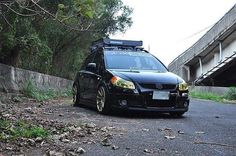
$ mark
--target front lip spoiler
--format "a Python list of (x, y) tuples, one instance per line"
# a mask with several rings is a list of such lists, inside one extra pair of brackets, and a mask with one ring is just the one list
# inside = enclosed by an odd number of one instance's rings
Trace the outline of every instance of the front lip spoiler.
[(120, 106), (114, 106), (112, 107), (125, 110), (136, 111), (147, 111), (160, 112), (164, 113), (177, 112), (187, 112), (188, 110), (188, 106), (187, 108), (183, 108), (167, 107), (140, 107), (142, 108), (138, 107), (134, 107)]

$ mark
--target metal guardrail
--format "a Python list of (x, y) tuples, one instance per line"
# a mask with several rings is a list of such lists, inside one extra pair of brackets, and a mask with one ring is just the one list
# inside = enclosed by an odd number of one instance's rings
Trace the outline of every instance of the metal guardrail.
[(220, 62), (215, 66), (209, 70), (205, 73), (203, 74), (194, 81), (194, 84), (198, 84), (202, 82), (203, 80), (207, 78), (219, 69), (223, 67), (225, 65), (231, 61), (236, 58), (236, 51), (234, 51), (233, 54), (228, 57), (225, 57), (226, 59)]

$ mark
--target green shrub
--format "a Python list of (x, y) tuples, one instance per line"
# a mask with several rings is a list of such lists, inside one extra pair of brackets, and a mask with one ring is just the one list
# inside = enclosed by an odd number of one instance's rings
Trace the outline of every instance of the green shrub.
[(24, 122), (26, 121), (21, 121), (21, 120), (14, 123), (10, 121), (2, 119), (0, 119), (0, 139), (15, 139), (23, 137), (26, 138), (35, 138), (39, 137), (46, 138), (49, 134), (49, 132), (43, 128), (35, 125), (31, 125), (31, 124)]
[(6, 121), (7, 120), (0, 119), (0, 129), (1, 131), (5, 129), (5, 128), (10, 126), (10, 122)]
[(23, 89), (23, 93), (27, 96), (32, 97), (37, 97), (37, 94), (38, 92), (35, 86), (31, 80), (29, 80), (25, 85)]
[(34, 125), (31, 125), (27, 124), (23, 121), (18, 121), (15, 126), (15, 128), (11, 130), (11, 135), (16, 138), (20, 137), (31, 138), (42, 137), (46, 137), (48, 134), (48, 132), (44, 129), (42, 127), (38, 127)]
[(225, 98), (229, 100), (236, 100), (236, 88), (234, 87), (230, 87), (226, 94), (225, 93)]
[(68, 87), (68, 89), (61, 91), (57, 91), (53, 89), (43, 90), (41, 90), (35, 86), (31, 80), (27, 82), (23, 90), (23, 92), (26, 96), (36, 99), (38, 101), (43, 101), (52, 99), (60, 97), (67, 97), (72, 96), (72, 92), (71, 87)]
[(72, 86), (69, 86), (67, 89), (61, 92), (61, 96), (66, 97), (72, 97), (73, 95), (72, 90)]

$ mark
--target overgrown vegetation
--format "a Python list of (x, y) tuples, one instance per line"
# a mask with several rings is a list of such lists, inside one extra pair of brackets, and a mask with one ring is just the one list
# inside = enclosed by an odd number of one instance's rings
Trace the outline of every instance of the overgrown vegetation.
[(211, 92), (207, 92), (199, 91), (194, 90), (190, 91), (190, 96), (194, 98), (204, 99), (209, 100), (211, 100), (219, 102), (224, 102), (226, 99), (226, 101), (229, 100), (234, 100), (232, 101), (236, 100), (236, 88), (234, 87), (230, 87), (227, 92), (223, 95), (216, 94)]
[(87, 56), (91, 42), (102, 37), (106, 37), (117, 32), (125, 32), (132, 24), (131, 14), (133, 10), (128, 6), (123, 4), (122, 0), (42, 0), (38, 1), (32, 0), (13, 0), (0, 2), (0, 63), (4, 63), (10, 65), (22, 68), (67, 78), (73, 79), (76, 72), (79, 68), (83, 59)]
[(209, 100), (211, 100), (219, 102), (222, 100), (222, 96), (220, 96), (217, 94), (209, 92), (195, 91), (194, 90), (190, 92), (190, 96), (194, 98), (204, 99)]
[(28, 81), (25, 85), (24, 90), (23, 88), (23, 92), (26, 96), (36, 99), (38, 101), (43, 101), (52, 99), (60, 97), (68, 97), (72, 96), (72, 91), (71, 87), (67, 87), (69, 88), (65, 90), (56, 90), (52, 89), (42, 90), (36, 87), (32, 81)]
[(36, 138), (38, 137), (45, 138), (49, 135), (49, 131), (44, 129), (44, 128), (33, 125), (20, 120), (15, 122), (10, 121), (5, 119), (0, 119), (0, 140), (10, 140), (8, 139), (14, 140), (22, 137), (25, 138)]
[(230, 87), (228, 91), (225, 95), (225, 98), (229, 100), (236, 100), (236, 88), (234, 87)]

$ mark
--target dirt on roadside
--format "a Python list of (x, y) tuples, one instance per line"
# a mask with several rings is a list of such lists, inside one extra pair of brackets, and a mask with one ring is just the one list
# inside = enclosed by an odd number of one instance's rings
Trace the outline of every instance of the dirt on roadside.
[[(69, 155), (73, 156), (82, 154), (86, 152), (83, 145), (96, 144), (101, 144), (101, 146), (111, 146), (110, 141), (119, 130), (114, 127), (101, 124), (95, 123), (87, 117), (86, 119), (82, 117), (83, 113), (71, 111), (70, 108), (74, 109), (71, 103), (71, 100), (67, 98), (63, 98), (47, 101), (42, 102), (38, 102), (34, 99), (28, 98), (23, 95), (0, 93), (0, 121), (7, 121), (12, 123), (13, 127), (8, 127), (0, 131), (0, 152), (0, 156), (11, 155), (17, 155), (21, 156), (26, 155), (40, 155), (56, 156)], [(8, 135), (3, 133), (14, 128), (14, 123), (17, 123), (19, 121), (23, 121), (30, 125), (35, 125), (44, 129), (48, 131), (49, 135), (45, 138), (41, 137), (23, 137), (19, 136), (14, 139), (7, 139)]]

